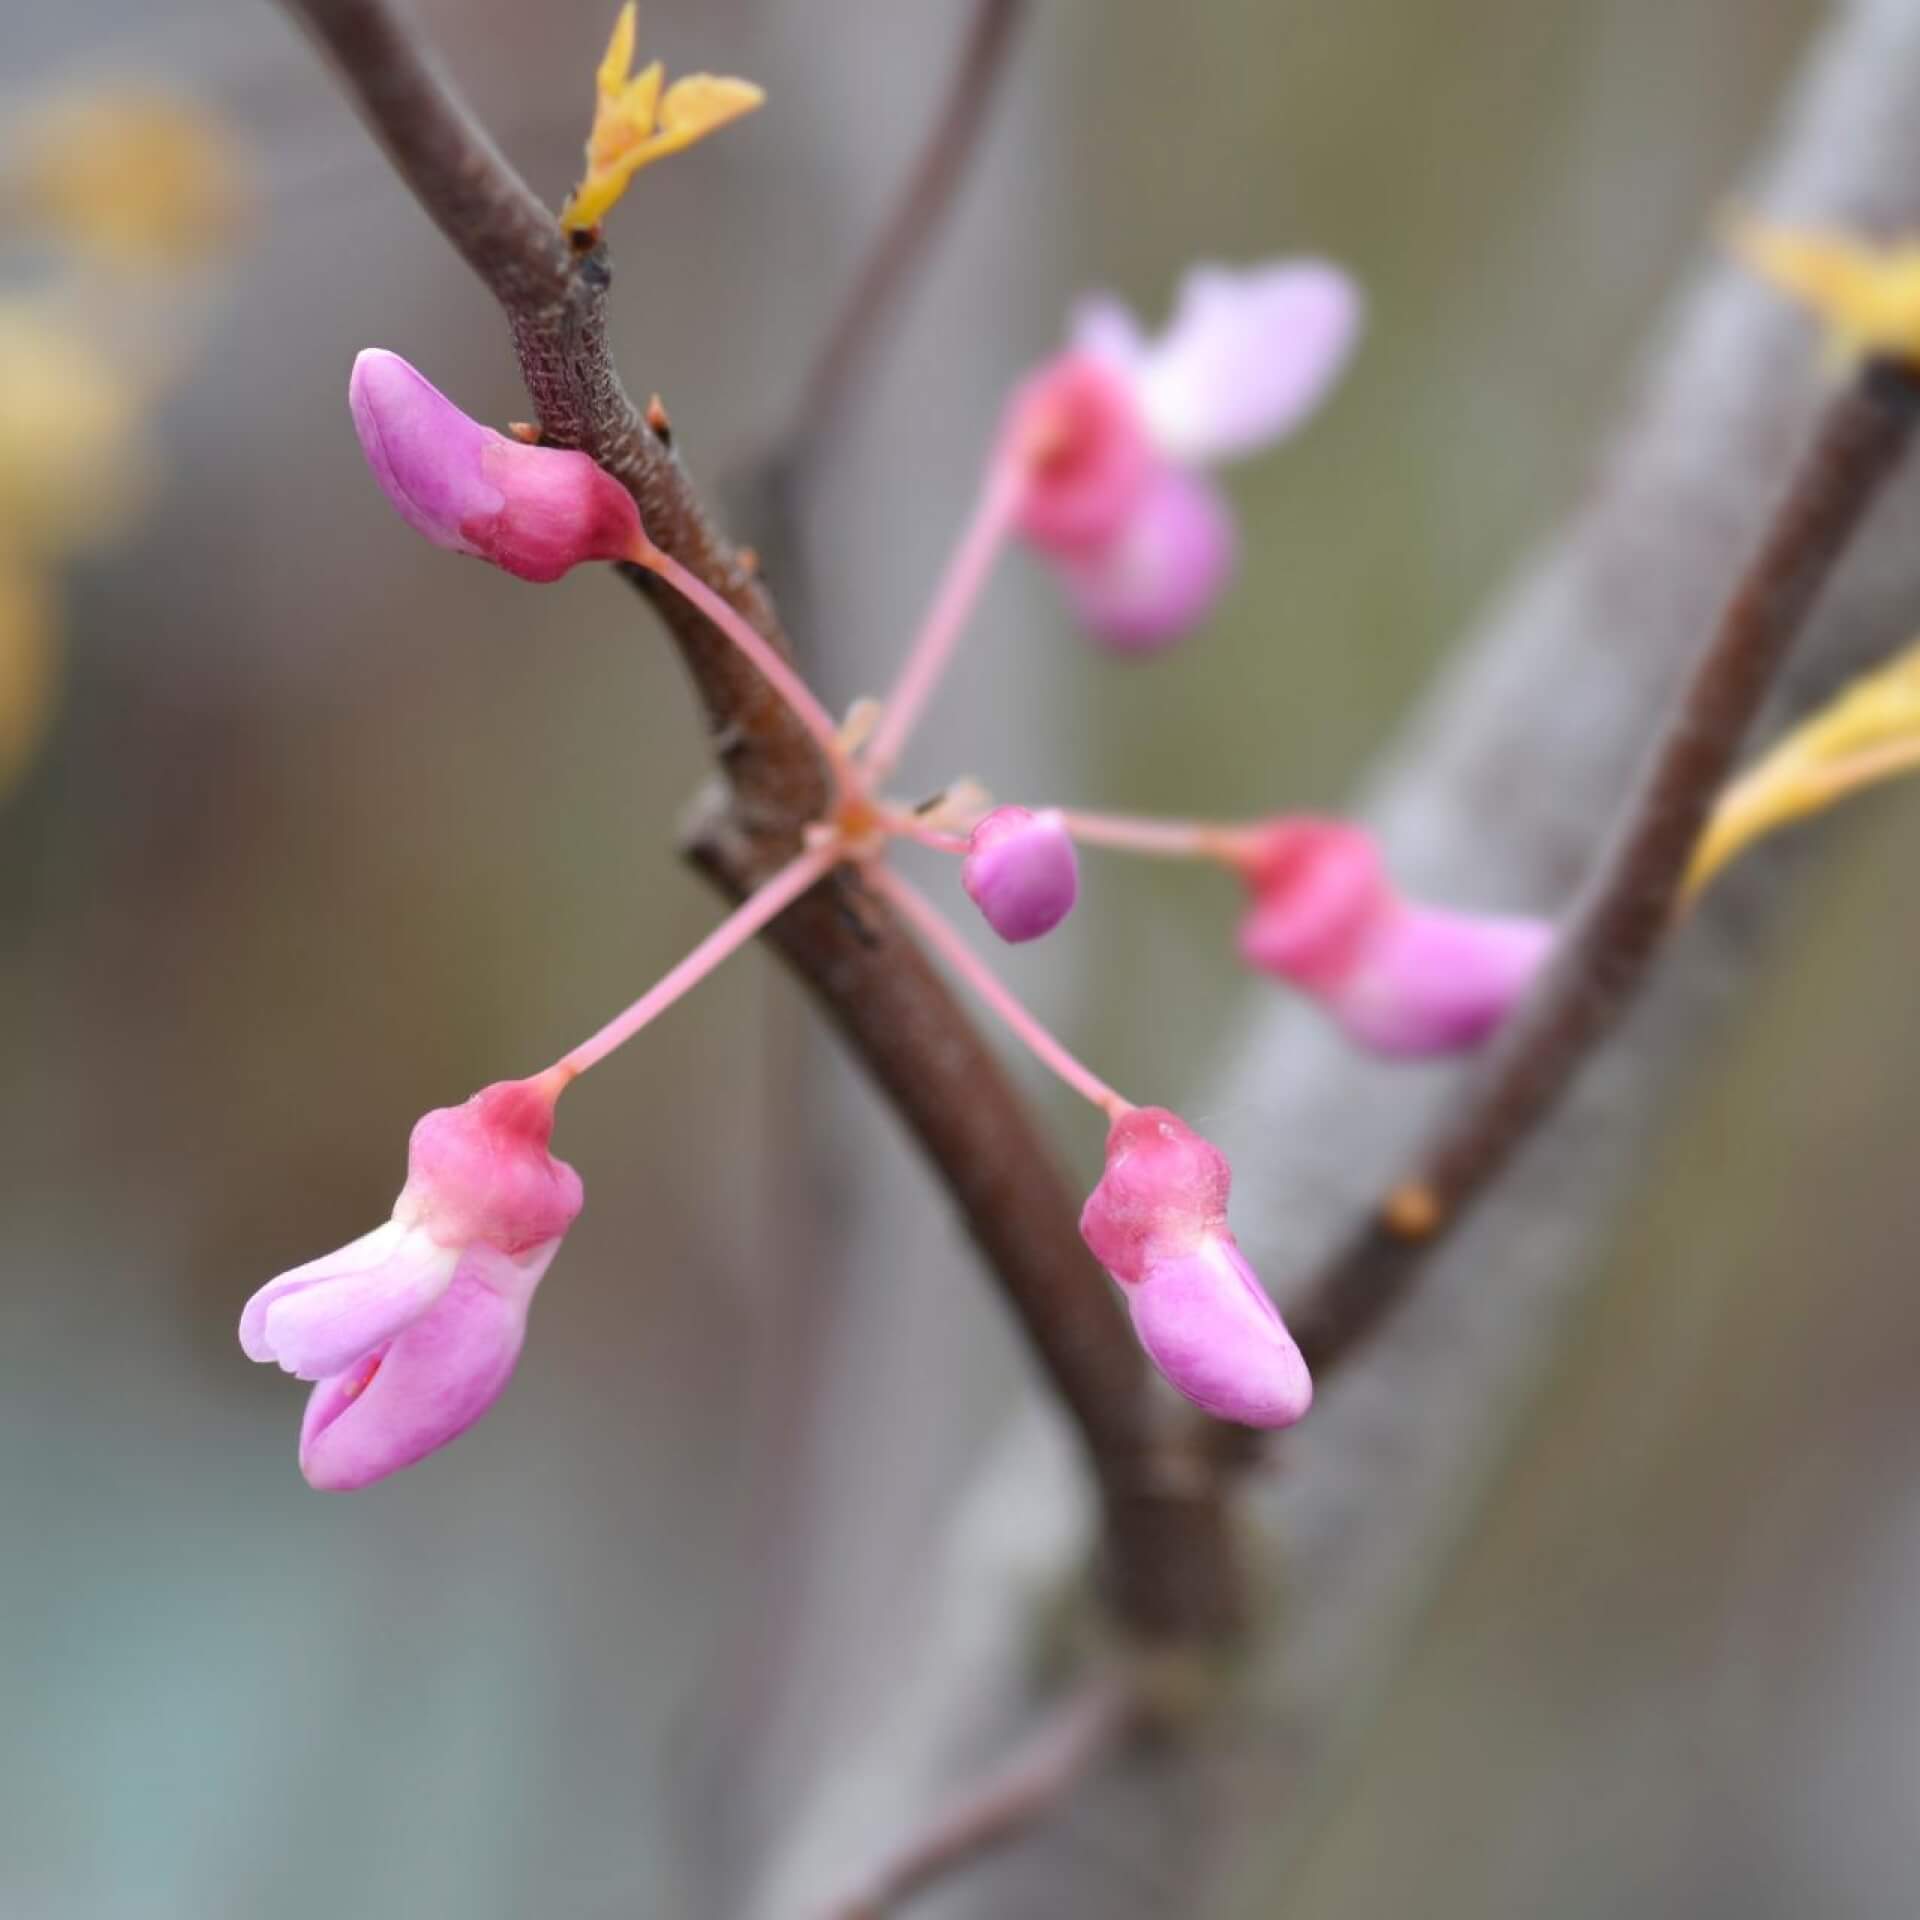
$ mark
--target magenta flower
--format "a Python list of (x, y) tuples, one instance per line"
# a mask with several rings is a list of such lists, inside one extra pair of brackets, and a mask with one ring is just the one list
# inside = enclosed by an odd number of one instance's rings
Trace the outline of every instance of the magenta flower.
[(1285, 1428), (1303, 1417), (1312, 1402), (1312, 1383), (1304, 1359), (1226, 1224), (1231, 1173), (1224, 1156), (1165, 1108), (1134, 1108), (1123, 1113), (1110, 1130), (1104, 1174), (1085, 1205), (1080, 1222), (1083, 1239), (1124, 1293), (1137, 1337), (1160, 1373), (1188, 1400), (1219, 1417), (1256, 1428)]
[(994, 931), (1010, 944), (1031, 941), (1051, 931), (1071, 912), (1077, 898), (1079, 879), (1077, 852), (1059, 812), (1050, 809), (1036, 814), (1020, 806), (1001, 806), (974, 825), (962, 867), (962, 886)]
[(1209, 612), (1232, 573), (1236, 545), (1231, 513), (1204, 470), (1284, 437), (1314, 411), (1345, 363), (1360, 326), (1360, 296), (1342, 271), (1318, 261), (1289, 261), (1241, 270), (1199, 268), (1187, 275), (1166, 333), (1149, 342), (1127, 309), (1105, 296), (1087, 301), (1076, 314), (1071, 347), (1025, 383), (1010, 408), (1005, 441), (1028, 475), (1015, 524), (1032, 544), (1056, 563), (1078, 614), (1094, 634), (1121, 651), (1156, 650), (1190, 629)]
[(1293, 983), (1320, 1001), (1357, 1045), (1385, 1056), (1419, 1057), (1471, 1050), (1491, 1035), (1531, 985), (1548, 957), (1555, 935), (1551, 923), (1537, 919), (1468, 914), (1408, 903), (1394, 891), (1371, 835), (1343, 821), (1294, 818), (1270, 822), (1244, 869), (1252, 901), (1239, 931), (1240, 952), (1250, 965)]
[(644, 541), (637, 509), (627, 490), (583, 452), (523, 444), (468, 417), (400, 356), (370, 348), (357, 356), (349, 383), (350, 410), (364, 453), (384, 493), (407, 523), (439, 547), (483, 558), (524, 580), (551, 583), (581, 562), (632, 559)]
[(556, 1088), (544, 1080), (497, 1083), (458, 1107), (431, 1111), (416, 1124), (410, 1145), (408, 1178), (388, 1223), (343, 1248), (273, 1279), (248, 1301), (239, 1324), (246, 1355), (316, 1383), (300, 1433), (300, 1466), (309, 1483), (321, 1490), (354, 1490), (400, 1470), (455, 1439), (487, 1411), (510, 1377), (522, 1344), (529, 1302), (583, 1201), (579, 1176), (548, 1153)]

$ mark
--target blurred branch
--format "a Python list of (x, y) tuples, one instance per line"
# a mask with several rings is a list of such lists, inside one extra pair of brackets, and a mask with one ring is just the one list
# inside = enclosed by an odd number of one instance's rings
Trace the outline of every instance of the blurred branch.
[(897, 201), (851, 283), (805, 377), (789, 429), (770, 460), (798, 465), (809, 447), (825, 436), (927, 261), (969, 169), (1007, 67), (1028, 0), (971, 0), (972, 16), (938, 114)]
[[(1100, 1911), (1104, 1920), (1159, 1920), (1271, 1909), (1342, 1753), (1519, 1411), (1554, 1359), (1566, 1311), (1616, 1224), (1621, 1185), (1650, 1133), (1650, 1104), (1698, 1054), (1786, 904), (1780, 851), (1756, 852), (1701, 905), (1619, 1042), (1599, 1052), (1460, 1231), (1436, 1247), (1423, 1282), (1285, 1442), (1286, 1473), (1245, 1483), (1267, 1529), (1287, 1544), (1285, 1600), (1250, 1653), (1245, 1698), (1260, 1716), (1249, 1738), (1186, 1743), (1140, 1793), (1113, 1768), (1086, 1782), (1070, 1845), (1030, 1846), (973, 1874), (941, 1907), (947, 1917)], [(1712, 631), (1803, 447), (1813, 408), (1805, 323), (1748, 278), (1716, 262), (1686, 291), (1590, 497), (1448, 664), (1440, 685), (1378, 767), (1363, 809), (1407, 887), (1448, 899), (1539, 906), (1567, 896), (1591, 858), (1593, 822), (1615, 812), (1704, 632)], [(941, 1695), (864, 1719), (861, 1739), (793, 1820), (752, 1911), (773, 1920), (835, 1885), (871, 1823), (925, 1805), (988, 1726), (1018, 1711), (1023, 1596), (1067, 1565), (1075, 1543), (1041, 1423), (1016, 1428), (958, 1496), (938, 1575), (943, 1605), (915, 1628), (920, 1654), (942, 1673)], [(1239, 1235), (1266, 1270), (1316, 1274), (1371, 1200), (1459, 1103), (1453, 1076), (1363, 1069), (1315, 1013), (1268, 996), (1252, 1003), (1196, 1104), (1233, 1119), (1240, 1137), (1288, 1144), (1239, 1199)], [(1907, 0), (1852, 0), (1836, 9), (1744, 202), (1777, 219), (1899, 232), (1920, 218), (1920, 12)], [(1780, 686), (1784, 708), (1806, 711), (1852, 666), (1910, 631), (1920, 576), (1920, 489), (1902, 480), (1837, 571)], [(1124, 1871), (1104, 1871), (1100, 1855), (1125, 1847)]]
[(914, 1893), (1030, 1830), (1059, 1806), (1108, 1752), (1136, 1726), (1145, 1706), (1140, 1668), (1131, 1663), (1094, 1671), (1043, 1718), (993, 1772), (937, 1810), (924, 1825), (864, 1879), (857, 1891), (832, 1905), (826, 1920), (881, 1920)]
[(821, 452), (831, 447), (858, 378), (869, 373), (881, 343), (927, 262), (974, 159), (1027, 11), (1027, 0), (971, 0), (972, 15), (938, 113), (896, 199), (821, 339), (787, 422), (738, 482), (753, 534), (791, 609), (797, 607), (803, 645), (811, 625), (808, 554), (798, 523), (802, 500)]
[[(1190, 1641), (1216, 1637), (1239, 1616), (1239, 1594), (1219, 1480), (1160, 1416), (1143, 1361), (1107, 1285), (1078, 1238), (1075, 1209), (1041, 1134), (994, 1056), (935, 971), (881, 903), (845, 873), (790, 908), (765, 935), (809, 986), (940, 1172), (1049, 1378), (1074, 1419), (1101, 1487), (1109, 1593), (1120, 1617), (1140, 1635)], [(611, 362), (604, 320), (612, 273), (603, 245), (576, 250), (478, 125), (387, 0), (284, 0), (332, 57), (365, 118), (424, 207), (501, 303), (546, 440), (584, 449), (632, 490), (651, 537), (779, 645), (786, 646), (770, 597), (713, 525), (666, 439), (636, 413)], [(723, 801), (702, 811), (688, 853), (724, 892), (742, 895), (791, 857), (829, 797), (816, 747), (756, 671), (681, 597), (628, 568), (673, 634), (702, 698), (728, 786)]]
[(1337, 1253), (1292, 1313), (1291, 1323), (1317, 1375), (1344, 1361), (1411, 1282), (1425, 1257), (1499, 1175), (1631, 1004), (1675, 918), (1692, 850), (1747, 732), (1819, 593), (1903, 457), (1920, 417), (1920, 386), (1909, 371), (1892, 363), (1869, 362), (1829, 404), (1763, 537), (1671, 711), (1642, 782), (1598, 862), (1549, 972), (1438, 1136), (1350, 1243)]

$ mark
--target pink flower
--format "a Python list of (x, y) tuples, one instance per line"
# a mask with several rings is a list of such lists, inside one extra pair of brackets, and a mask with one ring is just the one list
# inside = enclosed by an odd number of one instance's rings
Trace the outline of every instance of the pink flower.
[(579, 1176), (549, 1153), (555, 1090), (539, 1081), (490, 1085), (459, 1107), (431, 1111), (416, 1124), (410, 1145), (408, 1178), (388, 1223), (343, 1248), (274, 1278), (247, 1302), (238, 1331), (246, 1355), (316, 1383), (299, 1437), (301, 1472), (320, 1490), (352, 1490), (396, 1472), (452, 1441), (485, 1413), (508, 1380), (518, 1357), (531, 1298), (583, 1201)]
[(1177, 1391), (1209, 1413), (1251, 1427), (1278, 1428), (1296, 1423), (1311, 1406), (1312, 1384), (1304, 1359), (1226, 1224), (1231, 1173), (1224, 1156), (1167, 1109), (1141, 1108), (1128, 1110), (1109, 1131), (1105, 1172), (1082, 1210), (1081, 1235), (1123, 1291), (1137, 1336), (1154, 1365)]
[(1057, 564), (1080, 617), (1096, 635), (1123, 652), (1155, 650), (1191, 628), (1209, 612), (1232, 573), (1236, 546), (1231, 512), (1202, 469), (1242, 456), (1291, 432), (1317, 407), (1343, 366), (1360, 326), (1360, 298), (1347, 276), (1328, 264), (1303, 259), (1238, 270), (1204, 267), (1187, 275), (1166, 333), (1149, 342), (1127, 309), (1104, 296), (1081, 305), (1069, 349), (1030, 378), (1015, 396), (1004, 433), (1029, 474), (1016, 525), (1029, 541)]
[(397, 354), (370, 348), (357, 356), (349, 383), (350, 410), (364, 453), (383, 491), (408, 524), (438, 546), (487, 560), (520, 578), (539, 583), (554, 582), (579, 562), (630, 559), (643, 536), (637, 509), (627, 490), (583, 452), (526, 445), (472, 420)]
[(1059, 813), (1051, 809), (1037, 814), (1016, 805), (995, 808), (973, 827), (962, 869), (962, 886), (996, 933), (1011, 944), (1033, 940), (1051, 931), (1069, 914), (1077, 898), (1079, 875), (1076, 849)]
[(1420, 1057), (1470, 1050), (1488, 1038), (1527, 991), (1548, 957), (1555, 935), (1551, 923), (1537, 919), (1468, 914), (1406, 903), (1391, 885), (1371, 835), (1341, 821), (1291, 817), (1270, 823), (1245, 871), (1252, 902), (1240, 926), (1239, 951), (1250, 965), (1293, 983), (1319, 1000), (1357, 1045), (1392, 1057)]

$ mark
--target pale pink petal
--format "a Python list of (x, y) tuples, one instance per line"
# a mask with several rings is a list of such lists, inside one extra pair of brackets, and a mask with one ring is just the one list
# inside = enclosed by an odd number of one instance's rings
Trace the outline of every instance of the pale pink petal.
[(460, 1252), (396, 1221), (335, 1255), (273, 1281), (250, 1302), (242, 1323), (242, 1343), (252, 1359), (272, 1359), (297, 1378), (316, 1381), (341, 1371), (422, 1316), (445, 1291), (458, 1263)]
[[(275, 1277), (254, 1293), (243, 1309), (239, 1331), (242, 1348), (253, 1361), (275, 1361), (306, 1379), (339, 1370), (353, 1354), (366, 1351), (426, 1307), (451, 1276), (455, 1254), (391, 1219), (356, 1241)], [(376, 1323), (387, 1310), (379, 1303), (390, 1300), (396, 1318), (329, 1363), (308, 1370), (308, 1338), (323, 1340), (322, 1359), (331, 1357), (332, 1337), (300, 1330), (322, 1328), (335, 1311), (327, 1306), (286, 1319), (294, 1301), (325, 1294), (340, 1302), (346, 1322), (370, 1312)]]
[(1241, 270), (1200, 267), (1185, 277), (1169, 327), (1136, 363), (1135, 377), (1142, 405), (1159, 447), (1170, 459), (1208, 465), (1248, 453), (1290, 432), (1319, 404), (1345, 365), (1359, 332), (1363, 304), (1349, 276), (1326, 262), (1294, 259)]
[(1114, 652), (1153, 653), (1185, 635), (1208, 615), (1233, 574), (1237, 542), (1232, 514), (1211, 484), (1174, 466), (1162, 467), (1117, 536), (1100, 548), (1059, 558), (1060, 572), (1078, 619)]
[(1255, 1428), (1285, 1428), (1302, 1418), (1312, 1403), (1312, 1383), (1304, 1358), (1231, 1235), (1219, 1234), (1189, 1253), (1153, 1264), (1138, 1284), (1123, 1289), (1137, 1337), (1154, 1365), (1180, 1394), (1214, 1416)]
[(504, 1388), (520, 1355), (531, 1294), (557, 1249), (557, 1242), (515, 1260), (478, 1248), (465, 1256), (441, 1300), (382, 1350), (317, 1386), (309, 1402), (300, 1437), (300, 1468), (311, 1485), (322, 1491), (356, 1490), (401, 1470), (451, 1442), (484, 1415)]
[(1417, 1058), (1473, 1050), (1491, 1037), (1533, 985), (1548, 960), (1556, 935), (1551, 922), (1525, 918), (1475, 915), (1411, 906), (1402, 908), (1372, 944), (1350, 978), (1327, 997), (1330, 1009), (1356, 1044), (1390, 1057)]
[(1149, 351), (1149, 344), (1135, 315), (1123, 302), (1108, 294), (1096, 294), (1083, 297), (1072, 310), (1068, 332), (1072, 349), (1091, 355), (1120, 372), (1132, 375)]
[(357, 356), (349, 383), (349, 406), (364, 453), (384, 493), (409, 525), (443, 548), (483, 558), (520, 578), (545, 584), (585, 561), (627, 559), (641, 536), (638, 512), (627, 490), (582, 452), (521, 444), (473, 420), (398, 355), (370, 348)]
[(1022, 943), (1042, 936), (1061, 923), (1076, 902), (1079, 880), (1077, 852), (1060, 814), (1050, 809), (1037, 814), (1015, 805), (995, 808), (974, 827), (962, 869), (962, 886), (996, 933), (1007, 942)]

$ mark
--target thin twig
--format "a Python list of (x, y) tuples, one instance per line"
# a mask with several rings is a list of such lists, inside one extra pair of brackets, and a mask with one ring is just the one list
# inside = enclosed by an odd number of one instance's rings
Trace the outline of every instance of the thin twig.
[(973, 13), (937, 117), (899, 197), (853, 279), (801, 385), (787, 440), (802, 445), (824, 436), (848, 398), (856, 375), (864, 372), (929, 256), (977, 149), (1026, 9), (1026, 0), (973, 0)]
[(811, 575), (800, 507), (822, 452), (833, 447), (860, 375), (869, 375), (889, 329), (896, 321), (959, 195), (1010, 63), (1029, 0), (972, 0), (973, 12), (939, 110), (897, 198), (830, 320), (784, 424), (735, 482), (745, 516), (804, 645), (813, 628)]
[(992, 1773), (933, 1814), (925, 1825), (869, 1874), (856, 1891), (833, 1904), (825, 1920), (882, 1920), (915, 1892), (1027, 1832), (1068, 1798), (1089, 1773), (1138, 1723), (1145, 1702), (1138, 1675), (1132, 1667), (1118, 1666), (1095, 1673), (1063, 1700)]
[[(1119, 1615), (1142, 1637), (1193, 1641), (1217, 1636), (1240, 1618), (1240, 1588), (1218, 1479), (1158, 1414), (1142, 1358), (1075, 1228), (1075, 1208), (1045, 1140), (990, 1048), (889, 909), (850, 878), (795, 903), (765, 935), (814, 993), (938, 1170), (1087, 1448), (1103, 1499), (1108, 1587)], [(668, 445), (636, 413), (611, 362), (604, 324), (611, 270), (602, 246), (575, 253), (386, 0), (283, 0), (332, 56), (360, 109), (429, 214), (501, 302), (545, 439), (587, 451), (634, 492), (650, 538), (784, 651), (787, 643), (767, 594), (715, 528)], [(816, 745), (761, 675), (691, 602), (638, 569), (623, 569), (653, 602), (680, 649), (703, 701), (727, 783), (725, 804), (704, 813), (688, 855), (725, 893), (742, 898), (792, 858), (829, 799), (828, 775)]]
[(1691, 852), (1746, 733), (1821, 589), (1901, 460), (1920, 418), (1920, 382), (1899, 367), (1871, 362), (1829, 404), (1774, 516), (1678, 700), (1644, 775), (1572, 916), (1555, 961), (1440, 1134), (1365, 1225), (1333, 1258), (1289, 1318), (1309, 1362), (1322, 1375), (1349, 1355), (1408, 1286), (1426, 1256), (1503, 1170), (1631, 1004), (1674, 920)]

